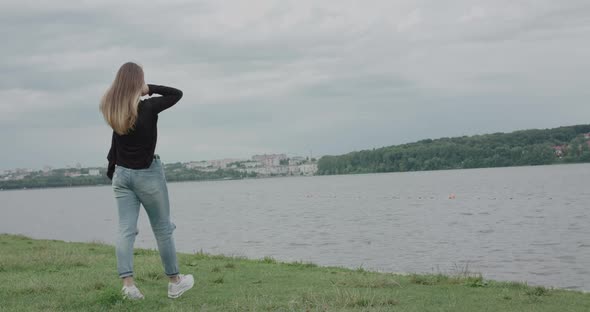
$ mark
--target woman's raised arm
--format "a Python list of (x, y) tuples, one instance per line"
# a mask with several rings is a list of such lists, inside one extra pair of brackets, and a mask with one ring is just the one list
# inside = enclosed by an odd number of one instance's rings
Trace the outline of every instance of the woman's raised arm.
[(148, 85), (147, 85), (149, 89), (148, 93), (151, 97), (152, 94), (158, 94), (162, 96), (158, 97), (154, 97), (147, 100), (152, 109), (155, 114), (157, 114), (164, 110), (169, 108), (174, 105), (182, 98), (183, 94), (181, 90), (171, 87), (159, 85), (149, 84)]

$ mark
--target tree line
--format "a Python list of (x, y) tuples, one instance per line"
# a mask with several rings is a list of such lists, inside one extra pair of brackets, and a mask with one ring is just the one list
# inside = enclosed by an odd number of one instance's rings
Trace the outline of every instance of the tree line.
[(590, 133), (590, 125), (577, 125), (548, 129), (538, 129), (517, 131), (510, 133), (499, 133), (449, 138), (427, 139), (413, 143), (384, 147), (376, 149), (357, 151), (338, 156), (323, 156), (318, 163), (318, 174), (322, 175), (384, 172), (395, 172), (496, 167), (539, 165), (561, 163), (590, 162), (590, 151), (587, 134)]

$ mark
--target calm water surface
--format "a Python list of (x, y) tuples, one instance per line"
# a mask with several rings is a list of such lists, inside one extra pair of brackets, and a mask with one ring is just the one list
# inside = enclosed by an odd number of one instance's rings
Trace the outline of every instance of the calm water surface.
[[(177, 225), (175, 234), (178, 251), (187, 252), (203, 251), (208, 253), (245, 256), (255, 258), (270, 256), (286, 261), (302, 260), (324, 265), (333, 265), (393, 272), (436, 272), (451, 273), (466, 267), (491, 279), (525, 281), (532, 284), (590, 291), (590, 220), (588, 210), (590, 195), (590, 164), (574, 165), (336, 176), (285, 178), (233, 181), (169, 183), (173, 222)], [(72, 241), (101, 241), (114, 244), (117, 225), (116, 207), (111, 186), (9, 191), (0, 191), (0, 233), (19, 233), (34, 237)], [(157, 247), (146, 215), (142, 208), (136, 246), (151, 248)], [(448, 199), (451, 193), (456, 195), (456, 199)]]

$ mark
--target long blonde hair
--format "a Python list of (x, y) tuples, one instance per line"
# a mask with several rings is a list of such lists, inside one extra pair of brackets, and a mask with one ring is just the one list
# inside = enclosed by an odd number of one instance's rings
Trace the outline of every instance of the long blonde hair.
[(115, 79), (109, 89), (107, 89), (100, 102), (100, 109), (106, 122), (110, 125), (113, 130), (120, 135), (128, 134), (134, 127), (136, 121), (139, 101), (144, 83), (144, 75), (143, 70), (138, 64), (131, 62), (127, 62), (121, 66), (116, 75)]

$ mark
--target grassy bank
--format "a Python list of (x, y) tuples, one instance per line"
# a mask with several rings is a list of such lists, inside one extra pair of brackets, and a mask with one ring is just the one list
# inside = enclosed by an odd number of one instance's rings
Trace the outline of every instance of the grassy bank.
[(156, 250), (135, 249), (136, 282), (147, 298), (139, 302), (123, 301), (119, 293), (121, 286), (116, 273), (116, 262), (113, 246), (96, 243), (71, 243), (49, 240), (35, 240), (22, 236), (0, 235), (0, 311), (590, 311), (590, 294), (528, 286), (518, 283), (506, 283), (482, 280), (479, 276), (461, 274), (456, 276), (434, 275), (411, 275), (405, 276), (329, 267), (320, 267), (307, 263), (280, 263), (270, 258), (259, 260), (198, 254), (178, 254), (181, 272), (195, 274), (196, 287), (177, 300), (167, 299), (167, 280), (163, 273), (159, 257)]

